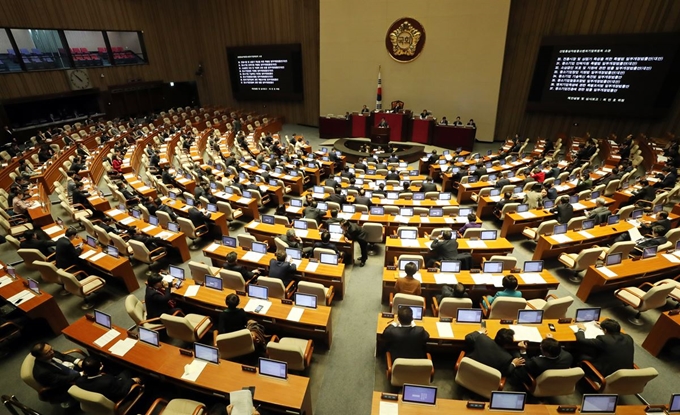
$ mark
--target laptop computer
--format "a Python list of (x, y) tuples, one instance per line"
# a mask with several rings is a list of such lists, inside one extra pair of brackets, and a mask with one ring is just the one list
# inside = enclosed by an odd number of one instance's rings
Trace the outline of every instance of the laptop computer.
[(373, 215), (384, 215), (384, 207), (380, 206), (371, 206), (370, 210), (370, 214)]
[(262, 223), (271, 225), (275, 224), (275, 219), (273, 215), (262, 215)]
[(263, 243), (259, 242), (253, 242), (251, 245), (251, 250), (254, 252), (262, 254), (266, 254), (267, 252), (267, 245)]
[(293, 207), (302, 207), (303, 203), (301, 199), (291, 199), (290, 201), (290, 205)]
[(542, 272), (543, 270), (543, 260), (538, 260), (536, 261), (525, 261), (523, 267), (523, 272), (528, 273), (533, 273)]
[(97, 240), (93, 237), (89, 235), (87, 235), (86, 239), (87, 245), (88, 245), (93, 248), (96, 248), (97, 246)]
[(106, 253), (114, 258), (119, 258), (119, 252), (117, 248), (111, 245), (109, 245), (108, 247), (107, 245), (107, 249)]
[(526, 400), (526, 392), (512, 392), (492, 391), (489, 407), (489, 411), (505, 411), (520, 412), (524, 411)]
[(607, 224), (610, 225), (614, 225), (618, 223), (619, 221), (619, 215), (610, 215), (607, 220)]
[(333, 265), (337, 265), (338, 263), (338, 255), (334, 254), (325, 253), (321, 253), (320, 256), (320, 263), (324, 264)]
[(222, 245), (229, 247), (234, 248), (237, 246), (237, 242), (236, 238), (228, 236), (223, 236), (222, 239)]
[(430, 208), (429, 212), (429, 216), (434, 217), (443, 217), (443, 208), (438, 208), (432, 207), (434, 208)]
[(183, 280), (185, 279), (185, 276), (184, 269), (173, 265), (169, 265), (169, 272), (170, 276), (174, 278), (174, 279)]
[(591, 229), (594, 228), (595, 224), (595, 221), (593, 220), (584, 220), (582, 224), (582, 229), (585, 230)]
[(169, 222), (168, 225), (168, 230), (172, 232), (179, 232), (179, 224), (174, 222)]
[(408, 384), (403, 384), (402, 402), (406, 403), (428, 405), (436, 405), (437, 387), (433, 386), (428, 386)]
[(618, 395), (610, 394), (584, 394), (581, 407), (581, 413), (596, 414), (612, 414), (616, 412), (616, 410), (618, 399)]
[(399, 238), (402, 239), (408, 239), (413, 240), (417, 239), (419, 233), (415, 230), (404, 229), (399, 232)]
[(680, 394), (673, 394), (672, 393), (670, 402), (668, 408), (668, 413), (680, 413)]
[(158, 226), (159, 222), (158, 218), (156, 216), (152, 215), (150, 215), (149, 218), (149, 224), (154, 226)]
[(268, 300), (268, 287), (256, 285), (255, 284), (251, 284), (249, 285), (248, 286), (248, 297), (251, 297), (263, 300)]
[(496, 240), (497, 238), (497, 230), (488, 230), (486, 231), (482, 231), (480, 237), (481, 240)]
[(37, 281), (31, 278), (27, 278), (28, 286), (28, 288), (36, 294), (40, 294), (40, 290), (39, 285)]
[(481, 324), (483, 315), (482, 313), (482, 309), (478, 309), (470, 308), (471, 309), (463, 308), (458, 308), (456, 314), (456, 323), (462, 323)]
[(622, 253), (614, 253), (607, 255), (605, 261), (606, 266), (611, 266), (620, 264), (622, 261)]
[(205, 286), (216, 290), (222, 291), (223, 287), (223, 282), (222, 278), (209, 275), (205, 275)]
[(503, 271), (503, 262), (501, 261), (488, 261), (483, 264), (483, 272), (486, 273), (502, 273)]
[(440, 271), (440, 272), (445, 273), (459, 273), (461, 268), (461, 261), (453, 260), (443, 260), (439, 263), (441, 264)]
[(576, 323), (580, 323), (594, 321), (599, 321), (600, 318), (601, 308), (597, 307), (591, 307), (589, 308), (580, 308), (576, 310), (575, 321)]
[(651, 247), (647, 247), (643, 249), (642, 255), (642, 259), (644, 259), (656, 257), (658, 247), (657, 246), (653, 246)]
[(306, 230), (308, 229), (308, 223), (305, 221), (296, 219), (293, 223), (293, 226), (295, 229)]

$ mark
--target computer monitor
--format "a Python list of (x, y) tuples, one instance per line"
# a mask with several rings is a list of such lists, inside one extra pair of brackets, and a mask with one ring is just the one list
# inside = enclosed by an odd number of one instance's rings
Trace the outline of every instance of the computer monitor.
[(295, 229), (306, 230), (308, 229), (308, 223), (305, 221), (295, 219), (297, 220), (294, 220), (293, 226)]
[(575, 319), (575, 323), (580, 323), (594, 321), (599, 321), (600, 318), (601, 308), (597, 307), (592, 307), (590, 308), (580, 308), (576, 310)]
[(112, 323), (111, 316), (108, 314), (95, 309), (94, 312), (95, 323), (96, 323), (103, 327), (107, 329), (111, 329), (112, 327)]
[(290, 201), (290, 205), (293, 207), (302, 207), (303, 203), (301, 199), (291, 199)]
[(520, 412), (524, 411), (526, 400), (526, 392), (512, 392), (492, 391), (490, 400), (489, 409), (491, 411), (507, 411)]
[(27, 278), (28, 284), (28, 288), (36, 294), (40, 294), (40, 290), (39, 285), (37, 281), (31, 278)]
[(114, 246), (110, 245), (107, 246), (107, 251), (106, 253), (114, 258), (118, 258), (119, 257), (119, 253), (118, 249)]
[(177, 196), (178, 195), (174, 192), (170, 191), (168, 194), (169, 198), (172, 200), (176, 200)]
[(444, 193), (439, 193), (438, 199), (441, 200), (451, 200), (451, 193), (449, 192), (442, 192)]
[(228, 187), (225, 187), (225, 193), (229, 194), (233, 194), (234, 192), (233, 188), (229, 187), (231, 186), (226, 186)]
[(275, 219), (273, 215), (262, 215), (262, 223), (271, 225), (275, 224)]
[(598, 199), (596, 198), (600, 197), (600, 191), (593, 191), (591, 194), (590, 198), (593, 199)]
[(130, 211), (132, 215), (135, 219), (140, 219), (141, 217), (141, 211), (138, 209), (133, 209)]
[(673, 394), (672, 393), (670, 402), (668, 408), (668, 413), (680, 413), (680, 394)]
[(251, 246), (251, 250), (254, 252), (262, 254), (266, 254), (267, 252), (267, 245), (263, 243), (259, 242), (252, 242)]
[(643, 249), (642, 255), (642, 259), (644, 259), (656, 257), (658, 246), (651, 246), (653, 247), (648, 247)]
[(485, 231), (482, 231), (481, 234), (480, 239), (483, 240), (496, 240), (497, 238), (497, 230), (489, 230)]
[(568, 224), (558, 224), (560, 225), (555, 225), (553, 232), (554, 235), (563, 234), (567, 232)]
[(482, 309), (478, 309), (472, 308), (469, 309), (465, 308), (458, 308), (456, 314), (456, 323), (466, 323), (481, 324), (483, 315), (482, 314)]
[(645, 212), (641, 209), (637, 209), (633, 211), (632, 210), (630, 217), (632, 219), (638, 219), (642, 217), (644, 213)]
[(218, 210), (217, 205), (212, 203), (208, 203), (207, 206), (207, 211), (211, 213), (215, 213), (219, 211)]
[(607, 255), (605, 260), (606, 266), (611, 266), (620, 264), (622, 261), (622, 253), (618, 252), (620, 253), (614, 253)]
[(223, 236), (222, 239), (222, 245), (233, 248), (236, 248), (237, 244), (237, 242), (236, 238), (228, 236)]
[(459, 273), (461, 268), (461, 261), (453, 260), (443, 260), (440, 262), (441, 266), (440, 271), (442, 272), (455, 273)]
[(249, 297), (257, 298), (258, 299), (267, 300), (268, 298), (268, 287), (253, 284), (249, 284), (251, 285), (248, 285), (248, 291), (247, 293)]
[(663, 204), (658, 204), (653, 207), (653, 213), (655, 214), (663, 210)]
[(250, 191), (248, 191), (244, 190), (243, 192), (242, 190), (242, 196), (245, 198), (252, 198), (252, 195)]
[(402, 402), (407, 403), (429, 405), (436, 405), (437, 387), (433, 386), (423, 386), (421, 385), (403, 384)]
[(408, 307), (412, 308), (413, 320), (422, 320), (423, 316), (423, 307), (419, 306), (413, 306), (400, 304), (398, 307), (400, 309), (403, 307)]
[(138, 330), (139, 337), (139, 341), (145, 344), (150, 345), (155, 347), (159, 347), (160, 343), (159, 338), (159, 333), (156, 331), (144, 328), (145, 327), (139, 327)]
[(603, 413), (615, 413), (618, 399), (618, 395), (610, 394), (584, 394), (581, 407), (581, 413), (588, 413), (592, 414)]
[(320, 256), (320, 262), (323, 264), (333, 265), (337, 265), (338, 263), (338, 255), (334, 254), (326, 253), (321, 253)]
[(473, 183), (477, 183), (479, 181), (479, 177), (477, 176), (469, 176), (468, 183), (473, 184)]
[(213, 190), (217, 190), (217, 184), (215, 182), (211, 182), (210, 185), (210, 189)]
[(607, 224), (610, 225), (614, 225), (618, 223), (619, 221), (619, 215), (610, 215), (607, 220)]
[(416, 192), (414, 193), (413, 194), (413, 200), (424, 200), (425, 198), (425, 193), (421, 192)]
[(296, 292), (294, 296), (295, 305), (308, 308), (317, 308), (317, 299), (316, 295), (305, 294)]
[(87, 235), (86, 240), (87, 243), (90, 247), (95, 248), (97, 247), (97, 240), (93, 237), (89, 235)]
[(418, 235), (418, 234), (417, 230), (412, 230), (404, 229), (399, 231), (399, 238), (402, 239), (408, 239), (412, 240), (417, 239)]
[(443, 217), (443, 208), (438, 207), (434, 207), (429, 209), (429, 216), (434, 217)]
[(341, 225), (337, 224), (329, 224), (329, 228), (328, 229), (329, 233), (334, 234), (340, 234), (344, 233)]
[(392, 200), (396, 200), (399, 198), (399, 194), (396, 192), (387, 192), (386, 197), (387, 199)]
[(401, 216), (410, 217), (414, 215), (414, 209), (410, 207), (404, 207), (399, 209), (399, 213)]
[(149, 217), (149, 221), (150, 225), (157, 226), (158, 226), (159, 222), (157, 216), (151, 215)]
[(302, 252), (300, 249), (294, 248), (286, 248), (285, 251), (287, 256), (291, 257), (294, 260), (301, 260), (302, 258)]
[(584, 220), (582, 224), (582, 229), (585, 230), (591, 229), (594, 228), (595, 223), (594, 220)]
[(502, 273), (503, 271), (503, 262), (501, 261), (488, 261), (483, 264), (483, 272), (486, 273)]
[(211, 363), (215, 364), (219, 364), (219, 350), (215, 347), (213, 347), (198, 343), (194, 343), (194, 358), (202, 360)]
[(195, 200), (191, 198), (186, 198), (186, 205), (189, 206), (194, 206), (195, 204)]
[(205, 285), (206, 287), (221, 291), (223, 287), (223, 282), (222, 278), (209, 275), (205, 275)]
[(343, 213), (347, 213), (354, 214), (356, 210), (356, 209), (354, 205), (343, 204), (342, 207), (342, 211)]
[(169, 222), (168, 225), (168, 230), (174, 232), (179, 232), (179, 224), (174, 222)]
[(538, 260), (534, 261), (525, 261), (523, 265), (523, 272), (526, 273), (538, 273), (543, 271), (543, 264), (544, 266), (543, 260)]
[(373, 215), (384, 215), (384, 207), (380, 206), (371, 206), (370, 210), (370, 214)]
[(549, 209), (553, 207), (554, 207), (554, 201), (552, 200), (546, 199), (548, 200), (544, 200), (543, 205), (543, 206), (545, 209)]
[(529, 209), (529, 205), (527, 204), (520, 204), (517, 208), (517, 212), (520, 213), (527, 212)]
[(519, 310), (518, 313), (517, 324), (541, 324), (543, 319), (543, 310)]
[(472, 209), (470, 208), (459, 208), (459, 211), (458, 216), (463, 217), (465, 217), (471, 213), (472, 213)]
[(174, 279), (183, 280), (185, 279), (185, 273), (184, 269), (177, 266), (171, 265), (169, 265), (169, 272), (170, 276), (174, 278)]
[(317, 204), (317, 208), (321, 211), (327, 211), (328, 209), (327, 203), (325, 202), (318, 202)]
[(516, 186), (513, 190), (513, 194), (517, 194), (522, 193), (523, 189), (521, 186)]
[(417, 260), (405, 259), (400, 259), (398, 265), (399, 271), (403, 271), (405, 270), (405, 266), (409, 263), (412, 262), (417, 266), (415, 267), (419, 268), (419, 262), (421, 262)]
[(261, 375), (270, 376), (276, 378), (283, 379), (287, 379), (287, 364), (286, 362), (269, 359), (259, 357), (258, 370)]

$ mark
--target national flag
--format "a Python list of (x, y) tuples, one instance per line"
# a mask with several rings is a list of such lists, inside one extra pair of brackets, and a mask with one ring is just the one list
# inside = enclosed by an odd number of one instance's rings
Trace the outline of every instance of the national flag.
[(376, 109), (381, 110), (382, 108), (382, 94), (381, 79), (381, 75), (380, 68), (379, 66), (378, 81), (377, 90), (376, 105)]

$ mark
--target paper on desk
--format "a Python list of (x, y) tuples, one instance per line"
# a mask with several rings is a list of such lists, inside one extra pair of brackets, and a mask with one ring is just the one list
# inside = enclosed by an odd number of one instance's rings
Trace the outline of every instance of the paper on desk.
[(136, 340), (132, 338), (125, 338), (127, 339), (117, 341), (109, 350), (112, 354), (119, 356), (123, 356), (133, 347), (137, 344)]
[(253, 251), (248, 251), (242, 258), (242, 260), (244, 260), (252, 262), (259, 262), (264, 255)]
[(381, 204), (385, 204), (390, 205), (394, 204), (394, 200), (388, 199), (381, 199)]
[(314, 199), (323, 199), (325, 198), (325, 194), (323, 193), (314, 193), (312, 194)]
[(399, 413), (399, 407), (398, 403), (384, 401), (380, 401), (379, 406), (379, 415), (398, 415)]
[(662, 256), (672, 263), (680, 263), (680, 259), (678, 259), (675, 255), (671, 254), (662, 254)]
[(197, 359), (194, 359), (190, 364), (185, 365), (183, 375), (180, 377), (184, 380), (195, 382), (209, 362)]
[(141, 192), (146, 192), (144, 191), (150, 190), (150, 187), (145, 185), (140, 187), (137, 190)]
[(582, 210), (586, 209), (586, 206), (582, 204), (577, 202), (577, 203), (572, 204), (573, 209), (576, 210)]
[(158, 274), (162, 276), (164, 282), (166, 282), (169, 284), (173, 282), (174, 278), (172, 275), (168, 274)]
[(520, 276), (526, 285), (527, 284), (545, 284), (546, 282), (544, 278), (538, 273), (521, 273)]
[(421, 201), (419, 200), (413, 200), (412, 203), (412, 205), (419, 206), (421, 205)]
[(542, 341), (542, 337), (537, 327), (533, 327), (521, 325), (511, 325), (508, 327), (515, 332), (514, 337), (514, 341), (526, 341), (539, 343)]
[(395, 215), (394, 221), (407, 224), (410, 222), (410, 217), (400, 216), (402, 215), (397, 215), (396, 217)]
[(554, 241), (558, 243), (562, 243), (571, 242), (572, 240), (570, 237), (565, 234), (560, 234), (556, 235), (552, 235), (551, 237)]
[(98, 253), (89, 258), (91, 261), (95, 262), (100, 259), (107, 255), (105, 254), (107, 253), (101, 252)]
[(291, 213), (298, 213), (301, 208), (292, 206), (288, 206), (286, 209), (286, 212)]
[(342, 219), (348, 220), (352, 218), (353, 214), (354, 213), (340, 212), (342, 213), (338, 213), (338, 217), (339, 217)]
[(204, 249), (209, 252), (214, 252), (220, 245), (215, 243), (213, 243)]
[(605, 266), (601, 266), (603, 267), (598, 267), (597, 270), (599, 271), (607, 277), (610, 278), (616, 277), (618, 276), (616, 272), (612, 271), (612, 270)]
[(95, 254), (98, 251), (92, 250), (90, 250), (84, 253), (79, 256), (80, 259), (86, 259), (91, 256)]
[(124, 225), (128, 225), (136, 220), (134, 219), (136, 218), (129, 216), (119, 222)]
[(101, 348), (121, 334), (115, 329), (109, 329), (105, 334), (101, 336), (96, 340), (95, 339), (94, 344)]
[(25, 302), (29, 300), (35, 296), (35, 295), (32, 291), (28, 290), (24, 290), (7, 299), (7, 301), (15, 305), (17, 305)]
[(250, 198), (240, 197), (237, 201), (237, 203), (244, 204), (249, 204), (251, 200)]
[[(584, 335), (586, 339), (594, 339), (600, 335), (604, 335), (604, 333), (597, 322), (592, 321), (590, 322), (583, 323), (585, 328)], [(578, 330), (578, 325), (571, 325), (569, 326), (575, 334)]]
[(303, 238), (307, 237), (308, 233), (308, 230), (296, 229), (295, 230), (295, 235), (298, 237)]
[(420, 222), (423, 223), (430, 223), (429, 217), (420, 217)]
[(245, 390), (241, 390), (233, 391), (229, 393), (229, 400), (231, 405), (233, 405), (232, 413), (245, 414), (253, 414), (253, 397), (250, 390)]
[(304, 310), (303, 308), (299, 307), (292, 307), (287, 317), (286, 318), (287, 320), (292, 321), (299, 322), (303, 314)]
[(451, 224), (455, 223), (455, 219), (451, 217), (445, 217), (444, 219), (446, 224)]
[(420, 244), (418, 240), (416, 239), (401, 239), (401, 246), (404, 247), (411, 247), (416, 248), (420, 246)]
[(319, 263), (317, 262), (311, 262), (311, 261), (307, 263), (307, 264), (304, 271), (310, 272), (314, 272), (317, 270)]
[(156, 229), (156, 226), (152, 225), (150, 225), (142, 229), (142, 231), (147, 233), (151, 231)]
[(163, 231), (154, 236), (160, 238), (166, 240), (171, 237), (174, 236), (174, 233), (167, 231)]
[(265, 315), (271, 306), (272, 303), (268, 301), (254, 298), (250, 298), (247, 304), (245, 305), (244, 310), (247, 312), (254, 312), (257, 307), (261, 305), (263, 307), (258, 314)]
[(187, 297), (195, 297), (198, 293), (200, 286), (198, 285), (190, 285), (192, 286), (188, 286), (185, 292), (184, 296)]
[(521, 212), (516, 214), (521, 217), (526, 219), (527, 218), (532, 218), (537, 216), (533, 213), (529, 211), (525, 212)]
[(580, 231), (579, 230), (578, 234), (588, 239), (590, 239), (594, 238), (594, 236), (588, 232), (584, 230)]
[(112, 209), (107, 212), (106, 213), (112, 216), (116, 216), (123, 213), (126, 213), (118, 209)]
[(62, 229), (60, 226), (56, 225), (49, 228), (45, 229), (45, 232), (50, 235), (60, 231)]
[(369, 219), (369, 215), (367, 214), (361, 214), (360, 219), (362, 221), (368, 221)]
[(433, 274), (436, 284), (450, 284), (454, 285), (457, 284), (457, 278), (455, 274), (456, 273), (436, 273), (434, 274)]
[(7, 276), (2, 276), (4, 277), (0, 277), (0, 287), (2, 287), (9, 284), (13, 281), (11, 278)]
[(436, 203), (436, 205), (441, 206), (446, 206), (451, 204), (452, 203), (448, 200), (437, 200)]
[(469, 248), (485, 248), (487, 247), (486, 243), (482, 240), (468, 240), (467, 243)]
[(441, 322), (437, 322), (436, 325), (438, 332), (439, 337), (452, 338), (454, 338), (454, 334), (452, 328), (451, 323)]

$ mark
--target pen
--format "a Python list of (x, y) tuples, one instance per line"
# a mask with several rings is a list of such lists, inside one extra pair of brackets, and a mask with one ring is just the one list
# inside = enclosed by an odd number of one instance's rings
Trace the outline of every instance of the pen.
[(23, 298), (21, 298), (17, 300), (13, 303), (16, 305), (17, 305), (23, 301)]

